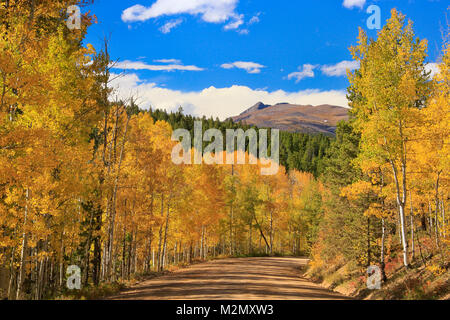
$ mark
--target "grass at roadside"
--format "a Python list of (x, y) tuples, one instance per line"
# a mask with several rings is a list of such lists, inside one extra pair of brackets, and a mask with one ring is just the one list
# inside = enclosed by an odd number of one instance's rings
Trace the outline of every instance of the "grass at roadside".
[(323, 267), (314, 267), (310, 266), (306, 269), (305, 276), (309, 279), (324, 286), (324, 287), (355, 298), (369, 300), (428, 300), (449, 299), (450, 289), (450, 281), (449, 264), (440, 267), (440, 261), (436, 258), (428, 260), (426, 267), (417, 263), (412, 265), (409, 269), (403, 268), (401, 260), (392, 260), (388, 262), (386, 266), (387, 280), (382, 286), (380, 290), (369, 290), (366, 285), (367, 277), (364, 269), (351, 264), (338, 265)]

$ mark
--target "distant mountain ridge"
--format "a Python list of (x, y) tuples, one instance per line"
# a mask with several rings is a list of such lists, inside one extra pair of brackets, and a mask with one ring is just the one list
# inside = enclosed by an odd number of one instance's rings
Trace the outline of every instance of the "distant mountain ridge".
[(241, 113), (241, 115), (249, 114), (256, 111), (265, 109), (266, 108), (271, 106), (263, 104), (265, 103), (259, 102), (257, 104)]
[(267, 105), (261, 102), (259, 102), (237, 116), (230, 118), (235, 122), (240, 122), (244, 124), (277, 129), (290, 132), (312, 133), (335, 134), (337, 123), (343, 120), (348, 120), (349, 116), (349, 109), (337, 106), (329, 105), (321, 105), (317, 106), (307, 105), (295, 105), (287, 103), (280, 103), (273, 105)]

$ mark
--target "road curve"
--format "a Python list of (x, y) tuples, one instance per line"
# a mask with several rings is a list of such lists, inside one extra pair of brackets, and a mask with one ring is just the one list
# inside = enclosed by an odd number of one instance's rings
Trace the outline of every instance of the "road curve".
[(243, 258), (239, 259), (229, 259), (217, 260), (194, 265), (177, 271), (171, 274), (145, 281), (114, 296), (108, 298), (108, 300), (342, 300), (348, 298), (325, 289), (316, 284), (309, 281), (301, 276), (300, 267), (306, 265), (308, 260), (301, 258)]

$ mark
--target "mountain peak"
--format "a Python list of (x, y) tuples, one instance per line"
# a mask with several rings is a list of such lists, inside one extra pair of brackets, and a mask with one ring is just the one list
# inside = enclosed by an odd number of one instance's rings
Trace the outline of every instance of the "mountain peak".
[(270, 107), (270, 105), (267, 105), (262, 102), (261, 102), (256, 103), (256, 104), (240, 114), (242, 115), (250, 113)]
[(270, 128), (279, 129), (283, 131), (310, 133), (314, 133), (335, 134), (336, 125), (339, 121), (348, 119), (348, 109), (342, 107), (324, 104), (319, 106), (305, 105), (297, 105), (284, 102), (273, 105), (267, 105), (261, 102), (259, 102), (242, 113), (238, 116), (231, 118), (235, 122), (240, 122), (263, 128)]

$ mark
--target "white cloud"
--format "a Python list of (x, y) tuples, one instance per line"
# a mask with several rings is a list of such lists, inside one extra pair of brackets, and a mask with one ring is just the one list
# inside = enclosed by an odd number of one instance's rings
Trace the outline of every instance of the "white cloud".
[(203, 71), (204, 69), (191, 65), (186, 66), (175, 62), (179, 62), (178, 60), (171, 59), (167, 60), (159, 60), (159, 62), (165, 61), (171, 64), (157, 65), (149, 65), (143, 62), (126, 60), (121, 62), (116, 63), (112, 66), (113, 69), (134, 70), (138, 70), (161, 71)]
[[(244, 86), (235, 85), (231, 87), (223, 88), (217, 88), (212, 86), (199, 91), (193, 91), (185, 92), (163, 88), (154, 83), (149, 83), (140, 80), (136, 74), (128, 74), (112, 81), (112, 86), (118, 88), (114, 94), (119, 96), (119, 98), (128, 99), (132, 93), (137, 98), (140, 106), (144, 108), (150, 107), (171, 110), (176, 110), (180, 105), (191, 114), (196, 115), (218, 117), (223, 120), (229, 117), (238, 115), (251, 106), (260, 101), (269, 104), (274, 104), (282, 102), (289, 102), (294, 104), (311, 105), (331, 104), (339, 106), (348, 107), (348, 103), (345, 90), (323, 91), (315, 89), (307, 90), (296, 92), (288, 92), (281, 90), (271, 92), (263, 89), (254, 89)], [(111, 79), (117, 77), (117, 75), (111, 75)]]
[(236, 68), (245, 70), (249, 73), (253, 74), (257, 74), (260, 73), (262, 68), (266, 67), (258, 63), (250, 62), (237, 61), (237, 62), (222, 64), (221, 67), (225, 69), (229, 69)]
[(439, 65), (436, 63), (428, 63), (425, 67), (426, 72), (431, 72), (430, 77), (433, 78), (437, 75), (440, 71)]
[(234, 18), (239, 15), (235, 12), (237, 4), (239, 0), (166, 0), (158, 0), (149, 7), (147, 7), (140, 5), (135, 5), (124, 10), (122, 14), (122, 21), (127, 22), (144, 21), (162, 16), (176, 15), (180, 14), (201, 15), (203, 21), (213, 23), (221, 23), (225, 22), (231, 18)]
[(352, 71), (359, 68), (360, 65), (358, 61), (343, 61), (333, 65), (325, 65), (321, 67), (321, 71), (326, 75), (331, 77), (338, 77), (345, 76), (347, 75), (347, 71), (348, 69)]
[(315, 76), (314, 69), (318, 67), (315, 65), (308, 64), (304, 64), (303, 67), (298, 67), (299, 71), (297, 72), (290, 73), (287, 77), (287, 79), (291, 80), (292, 79), (296, 79), (296, 84), (305, 78), (312, 78)]
[(258, 14), (254, 16), (249, 20), (248, 24), (250, 25), (255, 24), (260, 22), (260, 17), (259, 19), (260, 13), (258, 13)]
[(353, 8), (354, 7), (359, 7), (361, 9), (363, 8), (366, 2), (366, 0), (344, 0), (343, 5), (345, 7), (349, 9)]
[(170, 33), (172, 29), (180, 25), (183, 21), (184, 20), (180, 18), (180, 19), (173, 20), (169, 21), (160, 28), (159, 30), (164, 34)]
[(160, 59), (156, 60), (152, 60), (157, 63), (174, 64), (180, 64), (182, 63), (181, 60), (175, 59)]
[(240, 14), (242, 15), (239, 15), (233, 16), (233, 20), (224, 27), (225, 30), (233, 30), (238, 29), (243, 23), (244, 25), (244, 15)]

